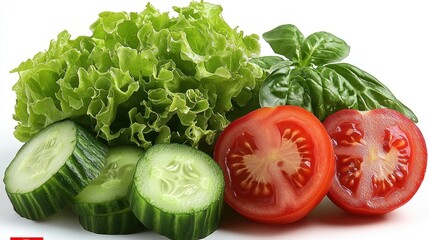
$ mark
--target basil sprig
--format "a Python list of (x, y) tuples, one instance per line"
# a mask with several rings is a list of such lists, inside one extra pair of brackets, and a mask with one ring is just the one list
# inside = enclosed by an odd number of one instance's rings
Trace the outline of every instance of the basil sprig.
[(415, 122), (419, 121), (414, 113), (397, 99), (389, 89), (373, 76), (357, 67), (347, 63), (339, 63), (349, 54), (350, 48), (345, 41), (327, 32), (316, 32), (305, 38), (296, 26), (288, 24), (280, 26), (263, 34), (263, 38), (268, 42), (274, 52), (285, 57), (273, 56), (266, 56), (251, 60), (264, 69), (268, 76), (260, 88), (259, 99), (261, 106), (293, 105), (300, 106), (312, 112), (322, 121), (329, 115), (341, 109), (348, 109), (367, 110), (379, 108), (389, 108), (399, 111)]

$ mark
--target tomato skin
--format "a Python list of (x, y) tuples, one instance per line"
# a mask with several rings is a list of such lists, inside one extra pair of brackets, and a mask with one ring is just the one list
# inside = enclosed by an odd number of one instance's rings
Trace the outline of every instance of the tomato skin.
[(302, 108), (294, 106), (280, 106), (272, 108), (266, 107), (258, 109), (230, 123), (220, 135), (216, 143), (214, 153), (214, 159), (221, 167), (224, 173), (225, 184), (225, 202), (240, 214), (252, 220), (265, 223), (288, 223), (296, 221), (307, 215), (326, 195), (332, 182), (334, 171), (334, 158), (332, 145), (329, 137), (321, 122), (310, 112)]
[(336, 171), (331, 188), (328, 195), (331, 201), (344, 210), (350, 213), (360, 215), (378, 215), (390, 212), (400, 207), (409, 201), (415, 194), (419, 188), (424, 178), (427, 165), (427, 148), (423, 135), (415, 123), (397, 111), (389, 109), (377, 109), (369, 111), (341, 110), (327, 117), (323, 123), (333, 142), (336, 161)]

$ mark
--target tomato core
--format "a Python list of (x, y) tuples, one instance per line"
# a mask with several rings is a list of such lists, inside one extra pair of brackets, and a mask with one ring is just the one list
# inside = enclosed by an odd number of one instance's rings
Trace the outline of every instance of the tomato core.
[(225, 163), (232, 179), (234, 194), (251, 199), (251, 201), (265, 203), (273, 203), (275, 199), (271, 182), (275, 181), (276, 174), (271, 174), (276, 171), (297, 190), (300, 189), (307, 184), (309, 177), (313, 174), (312, 162), (314, 158), (312, 150), (314, 144), (304, 129), (298, 125), (288, 122), (283, 121), (276, 124), (277, 130), (281, 139), (279, 145), (268, 149), (258, 148), (252, 135), (247, 132), (244, 132), (234, 139), (225, 157)]
[[(337, 169), (336, 174), (341, 185), (351, 194), (356, 194), (364, 169), (368, 169), (372, 172), (371, 183), (373, 187), (372, 192), (372, 196), (384, 196), (395, 189), (403, 187), (403, 183), (406, 179), (410, 152), (409, 141), (407, 135), (397, 126), (391, 126), (384, 129), (384, 139), (376, 139), (371, 135), (366, 135), (364, 131), (360, 128), (360, 124), (351, 122), (345, 122), (339, 124), (335, 127), (336, 131), (332, 136), (333, 143), (336, 148)], [(346, 151), (350, 154), (341, 153)]]

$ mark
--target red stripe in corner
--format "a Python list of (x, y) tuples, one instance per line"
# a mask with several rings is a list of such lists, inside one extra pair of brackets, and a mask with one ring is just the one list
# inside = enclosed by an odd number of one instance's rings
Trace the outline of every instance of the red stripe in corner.
[(43, 237), (11, 237), (10, 240), (43, 240)]

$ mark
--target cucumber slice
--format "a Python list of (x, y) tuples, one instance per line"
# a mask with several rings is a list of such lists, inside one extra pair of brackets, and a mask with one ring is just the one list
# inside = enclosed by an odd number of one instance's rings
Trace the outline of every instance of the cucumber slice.
[(29, 141), (23, 145), (5, 171), (4, 180), (7, 194), (16, 212), (22, 217), (34, 220), (42, 219), (55, 213), (70, 203), (74, 196), (75, 196), (99, 174), (104, 165), (104, 160), (107, 153), (107, 147), (96, 139), (91, 133), (77, 125), (73, 121), (65, 120), (51, 125), (42, 130)]
[(78, 215), (93, 215), (110, 214), (130, 207), (127, 198), (129, 187), (133, 177), (138, 160), (142, 157), (144, 152), (141, 148), (134, 146), (116, 146), (109, 149), (106, 159), (106, 164), (100, 175), (95, 179), (74, 198), (72, 207), (74, 212)]
[(148, 149), (137, 165), (133, 183), (132, 182), (129, 197), (130, 205), (132, 210), (137, 217), (146, 227), (172, 239), (199, 239), (207, 236), (217, 229), (221, 215), (223, 204), (224, 178), (221, 169), (210, 156), (201, 151), (186, 145), (174, 144), (158, 144)]
[(98, 215), (79, 215), (79, 221), (82, 227), (86, 230), (94, 233), (101, 234), (117, 235), (122, 234), (127, 234), (136, 233), (142, 231), (144, 228), (142, 224), (136, 217), (130, 209), (131, 208), (126, 209), (115, 213), (110, 214)]

